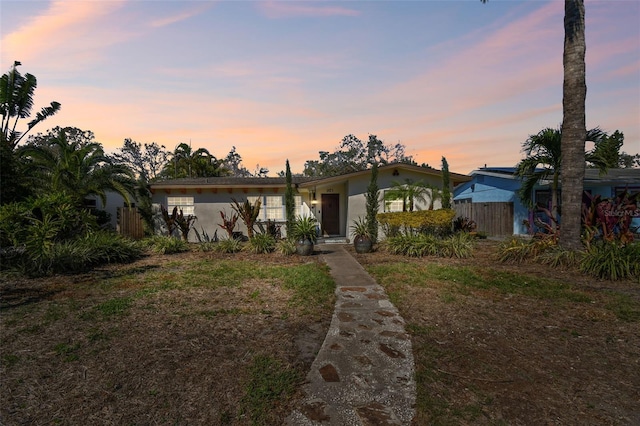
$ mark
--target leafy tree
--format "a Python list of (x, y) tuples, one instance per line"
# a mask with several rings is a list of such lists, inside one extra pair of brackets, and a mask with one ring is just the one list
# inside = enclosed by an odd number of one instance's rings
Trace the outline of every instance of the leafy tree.
[(168, 164), (169, 154), (164, 145), (160, 145), (155, 142), (142, 144), (128, 138), (124, 140), (123, 145), (112, 157), (116, 163), (124, 164), (130, 168), (142, 182), (148, 183), (158, 178), (163, 168)]
[(30, 130), (42, 121), (58, 112), (60, 108), (60, 103), (54, 101), (37, 113), (35, 117), (27, 123), (27, 130), (23, 132), (17, 130), (19, 121), (30, 117), (34, 102), (33, 98), (37, 83), (36, 77), (28, 73), (23, 76), (16, 68), (22, 64), (16, 60), (11, 69), (0, 78), (0, 112), (2, 116), (0, 132), (0, 203), (4, 204), (22, 199), (30, 193), (29, 188), (24, 185), (23, 178), (23, 170), (15, 152), (17, 145)]
[(237, 151), (234, 145), (231, 150), (227, 155), (222, 162), (225, 168), (229, 171), (230, 175), (240, 177), (247, 177), (251, 176), (251, 172), (247, 168), (242, 165), (242, 157)]
[(385, 201), (402, 200), (403, 204), (403, 211), (414, 211), (415, 203), (420, 202), (426, 203), (428, 198), (430, 198), (430, 194), (428, 186), (423, 181), (414, 181), (407, 178), (404, 183), (397, 181), (392, 181), (392, 186), (385, 194)]
[(373, 163), (371, 170), (371, 179), (365, 195), (366, 205), (366, 215), (365, 220), (367, 229), (374, 244), (377, 241), (378, 237), (378, 225), (377, 216), (379, 208), (379, 189), (377, 181), (378, 173), (378, 167), (377, 163)]
[[(46, 139), (40, 139), (21, 147), (18, 151), (18, 156), (28, 163), (31, 171), (30, 182), (38, 194), (57, 193), (65, 194), (72, 198), (77, 206), (81, 206), (87, 197), (93, 195), (100, 197), (103, 203), (106, 204), (106, 191), (113, 191), (118, 193), (129, 202), (136, 192), (136, 183), (131, 170), (123, 164), (114, 164), (111, 159), (104, 153), (102, 145), (94, 141), (70, 140), (67, 133), (68, 128), (60, 129), (56, 136), (51, 135)], [(79, 133), (71, 131), (72, 136)]]
[(295, 221), (295, 208), (294, 189), (292, 183), (292, 177), (289, 160), (287, 158), (286, 162), (285, 181), (286, 181), (285, 202), (286, 224), (286, 234), (289, 239), (292, 234), (293, 230), (293, 226)]
[(621, 152), (620, 154), (618, 167), (623, 168), (640, 168), (640, 154), (630, 155), (625, 152)]
[(386, 145), (374, 135), (370, 135), (366, 144), (351, 133), (343, 138), (337, 150), (332, 153), (325, 151), (319, 151), (320, 160), (310, 160), (305, 163), (303, 175), (308, 176), (321, 177), (332, 176), (351, 172), (365, 170), (374, 164), (387, 164), (395, 162), (402, 162), (414, 164), (412, 157), (406, 155), (405, 146), (399, 143), (395, 145)]
[(451, 207), (450, 177), (449, 167), (446, 159), (443, 155), (442, 160), (442, 173), (443, 187), (441, 195), (442, 201), (442, 209), (450, 209)]

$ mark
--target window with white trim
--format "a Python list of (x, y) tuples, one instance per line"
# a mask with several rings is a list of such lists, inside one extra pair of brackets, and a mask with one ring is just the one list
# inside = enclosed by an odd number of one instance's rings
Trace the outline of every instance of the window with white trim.
[[(257, 219), (263, 221), (270, 220), (282, 222), (286, 220), (286, 209), (284, 197), (279, 195), (275, 196), (268, 195), (270, 196), (248, 196), (247, 200), (253, 205), (258, 198), (261, 202), (260, 212)], [(298, 196), (294, 196), (295, 210), (295, 217), (307, 215), (305, 207), (302, 200), (302, 196), (296, 195)]]
[(175, 207), (177, 207), (178, 211), (182, 210), (183, 214), (186, 216), (190, 215), (193, 216), (195, 212), (194, 197), (167, 197), (167, 209), (170, 215)]
[(282, 196), (265, 196), (263, 205), (264, 207), (264, 214), (265, 220), (283, 221), (285, 218), (285, 209)]

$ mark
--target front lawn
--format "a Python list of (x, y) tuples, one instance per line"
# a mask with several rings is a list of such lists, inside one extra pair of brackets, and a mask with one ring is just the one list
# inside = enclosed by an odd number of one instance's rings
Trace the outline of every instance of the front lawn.
[(640, 424), (640, 285), (632, 281), (603, 281), (569, 270), (534, 264), (507, 265), (495, 262), (496, 242), (484, 241), (479, 243), (470, 259), (411, 258), (379, 252), (355, 256), (386, 290), (404, 318), (413, 343), (418, 391), (416, 425), (503, 424)]
[(317, 258), (239, 253), (228, 255), (192, 251), (174, 255), (153, 255), (130, 264), (104, 267), (87, 274), (34, 279), (3, 275), (0, 284), (1, 308), (0, 375), (2, 379), (0, 398), (0, 424), (208, 424), (280, 424), (289, 412), (329, 325), (334, 305), (334, 286), (327, 269)]

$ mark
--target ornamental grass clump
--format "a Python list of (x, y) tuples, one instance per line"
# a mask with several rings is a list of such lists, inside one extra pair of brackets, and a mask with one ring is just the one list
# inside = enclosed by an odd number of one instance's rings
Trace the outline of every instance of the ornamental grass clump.
[(261, 234), (256, 234), (251, 238), (248, 241), (247, 245), (245, 246), (247, 250), (252, 253), (261, 254), (270, 253), (274, 251), (276, 246), (276, 242), (275, 238), (271, 235), (267, 233)]
[(588, 274), (602, 279), (613, 280), (617, 280), (635, 278), (640, 280), (640, 243), (636, 243), (624, 245), (617, 242), (602, 242), (597, 244), (592, 244), (585, 253), (580, 264), (580, 270)]
[(189, 244), (184, 240), (173, 237), (167, 236), (155, 235), (145, 240), (145, 242), (150, 249), (155, 253), (160, 254), (174, 254), (184, 252), (189, 250)]

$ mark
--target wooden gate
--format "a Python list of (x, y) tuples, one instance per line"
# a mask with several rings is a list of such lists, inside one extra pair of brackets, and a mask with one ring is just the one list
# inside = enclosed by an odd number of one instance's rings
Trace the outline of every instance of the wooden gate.
[(467, 217), (473, 220), (477, 225), (477, 231), (485, 233), (491, 236), (509, 236), (513, 235), (514, 208), (512, 202), (481, 202), (477, 203), (458, 203), (454, 205), (457, 216)]
[(140, 239), (144, 237), (144, 228), (143, 221), (136, 207), (118, 207), (117, 212), (117, 223), (116, 230), (120, 235), (135, 239)]

